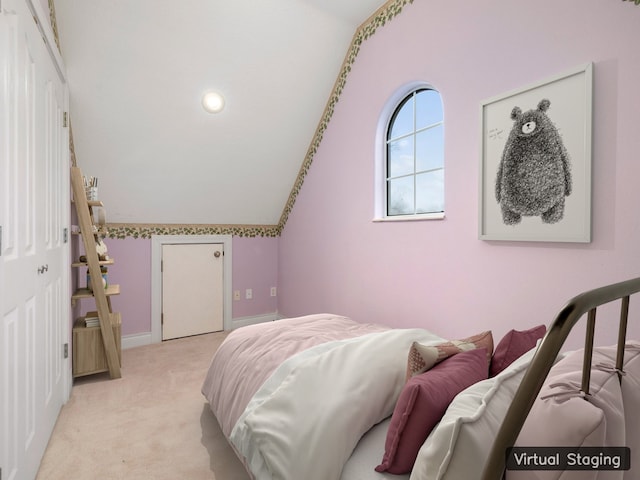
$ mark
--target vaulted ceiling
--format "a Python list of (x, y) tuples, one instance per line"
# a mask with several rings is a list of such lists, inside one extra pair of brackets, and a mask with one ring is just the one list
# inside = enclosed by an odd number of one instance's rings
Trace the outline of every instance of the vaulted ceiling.
[[(287, 200), (310, 147), (356, 31), (383, 4), (384, 0), (54, 0), (60, 42), (69, 80), (71, 121), (77, 162), (85, 174), (98, 177), (100, 198), (105, 202), (109, 223), (275, 225), (280, 222)], [(206, 113), (201, 104), (203, 93), (213, 90), (223, 94), (226, 104), (221, 114)]]

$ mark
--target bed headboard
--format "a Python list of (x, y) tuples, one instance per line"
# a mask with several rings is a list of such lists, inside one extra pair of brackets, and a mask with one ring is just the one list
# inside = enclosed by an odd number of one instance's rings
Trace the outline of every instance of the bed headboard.
[(505, 467), (505, 454), (508, 448), (513, 446), (554, 362), (571, 330), (582, 317), (587, 313), (587, 321), (581, 389), (585, 394), (589, 394), (589, 387), (597, 306), (620, 300), (621, 304), (616, 362), (616, 368), (621, 371), (623, 363), (630, 295), (640, 292), (640, 278), (636, 278), (588, 291), (574, 297), (562, 308), (549, 328), (538, 349), (514, 397), (496, 437), (490, 454), (483, 471), (482, 480), (499, 480), (503, 478)]

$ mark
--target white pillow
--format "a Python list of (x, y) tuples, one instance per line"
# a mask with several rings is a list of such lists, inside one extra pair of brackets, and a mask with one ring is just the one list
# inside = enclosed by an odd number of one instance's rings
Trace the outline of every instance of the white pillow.
[(419, 451), (410, 480), (457, 480), (477, 477), (488, 457), (492, 443), (515, 393), (536, 350), (532, 349), (514, 362), (496, 376), (477, 383), (462, 392), (453, 400), (439, 424), (432, 432)]

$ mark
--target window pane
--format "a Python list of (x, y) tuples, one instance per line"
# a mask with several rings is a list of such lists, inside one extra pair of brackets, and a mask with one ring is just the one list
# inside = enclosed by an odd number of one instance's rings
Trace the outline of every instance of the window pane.
[(387, 156), (388, 160), (387, 175), (389, 177), (394, 177), (414, 173), (414, 159), (413, 136), (394, 141), (389, 143)]
[(416, 187), (417, 191), (416, 200), (416, 213), (431, 213), (444, 211), (444, 169), (416, 175)]
[(413, 186), (414, 177), (410, 176), (388, 181), (388, 196), (387, 200), (388, 210), (388, 215), (393, 215), (414, 214), (414, 184)]
[(389, 130), (388, 139), (392, 139), (404, 135), (408, 134), (414, 131), (414, 107), (413, 94), (407, 98), (397, 111), (395, 116), (391, 119), (391, 127)]
[(441, 96), (437, 91), (427, 86), (408, 94), (389, 119), (386, 142), (385, 171), (386, 185), (386, 216), (412, 216), (418, 214), (444, 212), (444, 142), (443, 109)]
[(433, 90), (421, 90), (416, 96), (416, 129), (420, 129), (443, 120), (443, 115), (441, 98), (439, 93)]
[(443, 135), (443, 125), (428, 129), (418, 133), (416, 136), (416, 172), (430, 170), (436, 168), (442, 168), (444, 160)]

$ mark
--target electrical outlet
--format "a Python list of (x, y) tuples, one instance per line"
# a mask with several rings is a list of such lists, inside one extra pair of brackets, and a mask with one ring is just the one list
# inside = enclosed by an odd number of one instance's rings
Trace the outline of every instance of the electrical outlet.
[(237, 301), (238, 299), (239, 301), (241, 297), (240, 294), (240, 290), (235, 290), (233, 294), (233, 299)]
[(245, 294), (245, 298), (248, 299), (252, 299), (252, 289), (246, 289)]
[(270, 292), (270, 296), (272, 297), (276, 297), (277, 295), (277, 287), (271, 287)]

